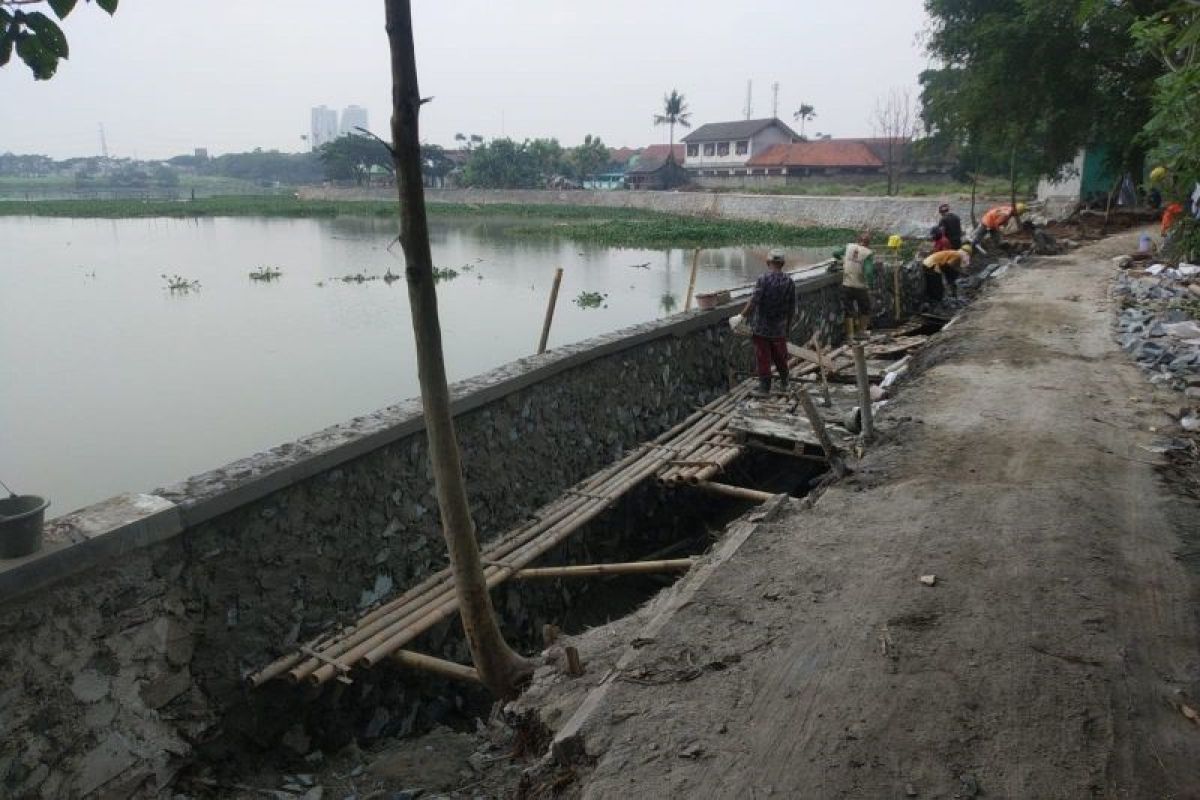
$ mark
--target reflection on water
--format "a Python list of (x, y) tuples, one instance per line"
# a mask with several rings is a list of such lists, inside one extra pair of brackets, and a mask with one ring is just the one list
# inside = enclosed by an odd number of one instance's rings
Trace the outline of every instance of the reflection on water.
[[(342, 217), (327, 220), (262, 218), (94, 220), (1, 217), (0, 306), (0, 478), (21, 491), (48, 495), (58, 513), (125, 491), (145, 491), (418, 394), (405, 282), (344, 283), (335, 279), (351, 273), (402, 273), (403, 261), (392, 220)], [(440, 311), (449, 379), (460, 380), (534, 351), (555, 267), (565, 268), (549, 346), (573, 342), (680, 310), (687, 288), (692, 252), (594, 247), (557, 239), (518, 238), (507, 234), (508, 220), (433, 220), (431, 230), (435, 264), (459, 271), (457, 278), (439, 284)], [(765, 248), (703, 251), (696, 292), (745, 284), (761, 271)], [(163, 273), (200, 281), (201, 290), (184, 295), (164, 289)], [(585, 309), (572, 302), (584, 291), (608, 294), (604, 308)], [(252, 282), (247, 273), (266, 264), (283, 270), (280, 280)], [(793, 251), (797, 265), (825, 258), (828, 247)]]

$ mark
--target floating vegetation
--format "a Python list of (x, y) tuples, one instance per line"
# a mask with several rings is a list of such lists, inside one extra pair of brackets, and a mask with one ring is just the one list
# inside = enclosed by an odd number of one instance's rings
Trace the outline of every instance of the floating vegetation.
[(281, 269), (265, 266), (263, 266), (249, 273), (249, 277), (253, 280), (258, 281), (265, 281), (267, 282), (275, 280), (281, 277), (282, 273)]
[(190, 280), (178, 275), (171, 275), (161, 274), (168, 290), (174, 293), (180, 293), (185, 294), (194, 291), (198, 291), (201, 287), (199, 280)]
[(324, 288), (326, 284), (325, 281), (319, 281), (315, 283), (315, 286), (319, 288)]
[(674, 294), (670, 292), (665, 292), (660, 296), (659, 304), (664, 313), (669, 315), (674, 311), (678, 304), (678, 301)]
[(362, 272), (343, 276), (337, 279), (344, 283), (355, 283), (360, 284), (372, 281), (379, 280), (379, 276), (373, 275), (367, 275)]
[(401, 276), (393, 273), (389, 267), (383, 276), (382, 279), (385, 283), (389, 285), (394, 282), (401, 279)]
[(433, 275), (435, 283), (445, 280), (451, 280), (459, 276), (459, 272), (451, 268), (443, 268), (433, 267)]
[(572, 302), (582, 309), (607, 308), (605, 301), (608, 297), (607, 293), (583, 291)]

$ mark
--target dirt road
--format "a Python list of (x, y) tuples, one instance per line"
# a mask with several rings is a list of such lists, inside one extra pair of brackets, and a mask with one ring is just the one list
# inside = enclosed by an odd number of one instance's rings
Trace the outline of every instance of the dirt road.
[[(1178, 495), (1155, 472), (1156, 455), (1139, 448), (1170, 422), (1148, 383), (1112, 341), (1108, 256), (1129, 249), (1133, 237), (1125, 236), (1012, 270), (925, 352), (915, 377), (883, 420), (883, 436), (856, 476), (826, 492), (810, 510), (792, 501), (772, 513), (730, 561), (720, 567), (612, 686), (598, 715), (606, 721), (606, 741), (579, 786), (586, 797), (1011, 798), (1200, 798), (1200, 725), (1185, 716), (1184, 706), (1200, 710), (1200, 576), (1195, 569), (1200, 527), (1195, 503)], [(918, 578), (936, 574), (932, 588)]]

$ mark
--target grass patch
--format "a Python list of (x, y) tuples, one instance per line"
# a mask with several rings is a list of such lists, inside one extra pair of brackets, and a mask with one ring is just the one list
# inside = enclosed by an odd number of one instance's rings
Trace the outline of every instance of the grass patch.
[(762, 244), (804, 246), (833, 245), (853, 240), (857, 232), (849, 229), (829, 228), (804, 228), (776, 223), (689, 217), (643, 212), (640, 218), (513, 226), (507, 230), (511, 235), (528, 236), (562, 237), (576, 241), (615, 247), (665, 248), (670, 247), (713, 247)]

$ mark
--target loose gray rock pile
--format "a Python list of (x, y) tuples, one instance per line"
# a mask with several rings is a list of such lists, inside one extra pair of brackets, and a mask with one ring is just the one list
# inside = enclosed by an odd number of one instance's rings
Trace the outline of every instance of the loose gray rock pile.
[(1200, 398), (1200, 307), (1200, 266), (1182, 264), (1175, 268), (1153, 263), (1144, 269), (1134, 268), (1130, 259), (1123, 257), (1116, 262), (1122, 268), (1112, 292), (1122, 306), (1117, 319), (1117, 341), (1148, 372), (1150, 381), (1156, 385), (1165, 385), (1187, 393), (1190, 399)]

